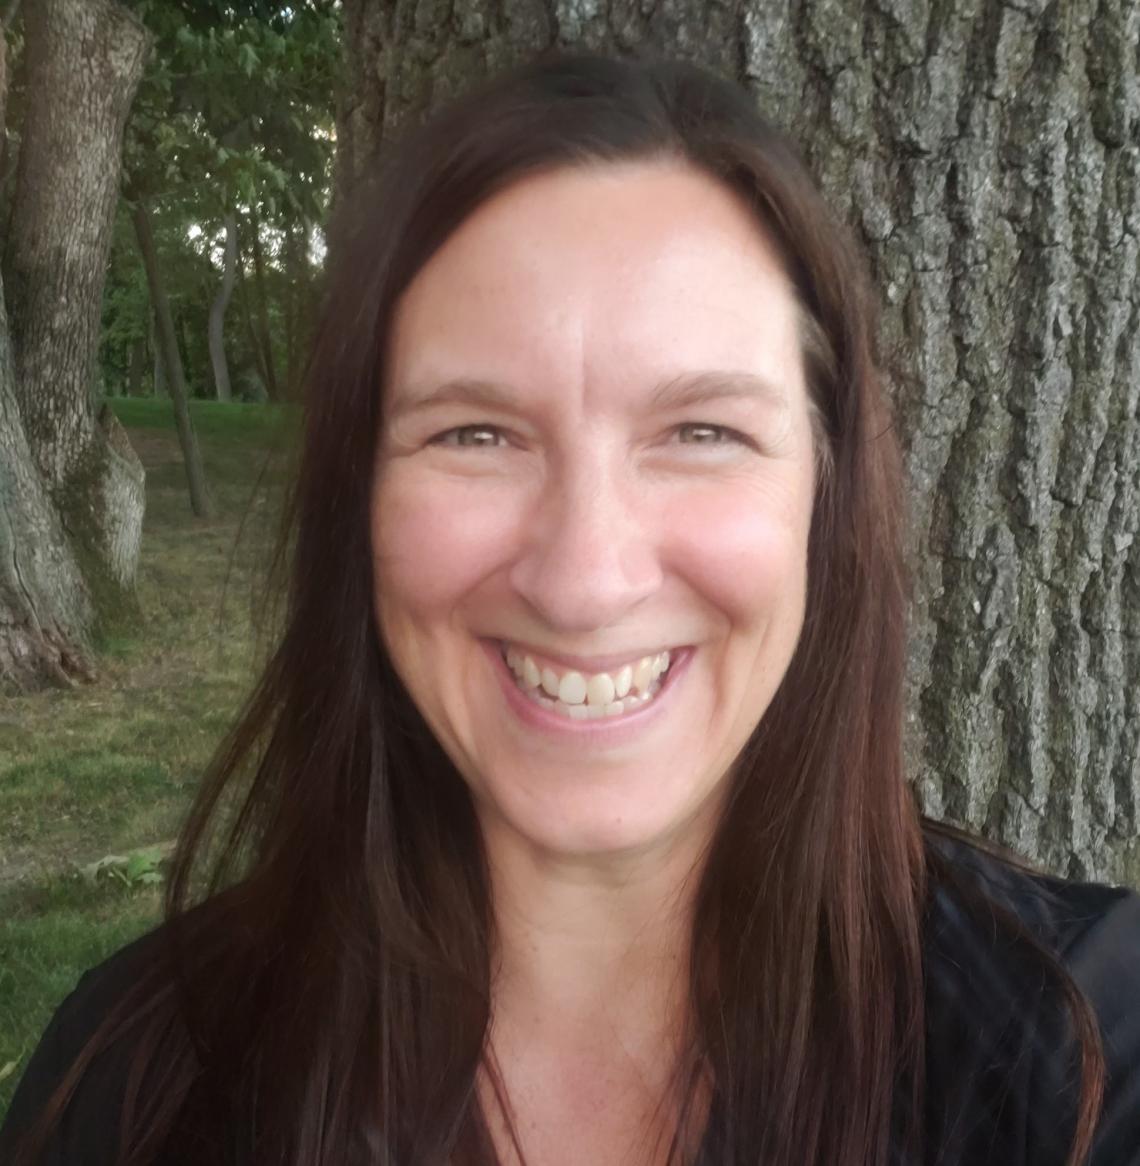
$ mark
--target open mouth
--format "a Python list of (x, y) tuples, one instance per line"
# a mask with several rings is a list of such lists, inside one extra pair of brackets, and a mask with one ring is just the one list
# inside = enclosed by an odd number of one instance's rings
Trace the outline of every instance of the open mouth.
[(530, 700), (548, 711), (571, 720), (589, 720), (620, 717), (652, 704), (666, 683), (677, 652), (666, 651), (632, 661), (614, 671), (589, 674), (574, 670), (557, 670), (504, 643), (500, 643), (500, 653), (519, 691)]

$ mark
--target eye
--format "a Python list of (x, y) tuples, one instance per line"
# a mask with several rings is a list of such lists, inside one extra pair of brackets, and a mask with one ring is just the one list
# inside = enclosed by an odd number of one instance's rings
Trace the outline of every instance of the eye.
[(719, 446), (735, 444), (750, 444), (745, 436), (737, 431), (726, 426), (701, 422), (690, 422), (678, 426), (676, 431), (683, 444), (695, 444), (709, 446)]
[(491, 448), (505, 443), (504, 435), (498, 427), (481, 423), (456, 427), (442, 432), (431, 438), (428, 444), (466, 448)]

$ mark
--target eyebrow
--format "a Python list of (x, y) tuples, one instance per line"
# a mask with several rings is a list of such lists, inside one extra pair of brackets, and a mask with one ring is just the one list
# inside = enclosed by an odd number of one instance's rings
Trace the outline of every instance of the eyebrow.
[[(659, 410), (668, 410), (725, 399), (758, 399), (770, 405), (787, 407), (789, 395), (771, 380), (759, 374), (741, 371), (707, 370), (695, 373), (684, 373), (659, 383), (650, 394), (650, 406)], [(389, 416), (391, 421), (409, 413), (424, 411), (446, 405), (465, 404), (517, 411), (521, 408), (522, 396), (509, 386), (476, 378), (459, 377), (448, 380), (423, 393), (410, 393), (395, 402)]]

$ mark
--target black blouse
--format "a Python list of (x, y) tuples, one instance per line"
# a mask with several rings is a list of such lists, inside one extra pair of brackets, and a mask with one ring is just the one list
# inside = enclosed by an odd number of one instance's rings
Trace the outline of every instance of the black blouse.
[[(1042, 944), (1055, 953), (1092, 1005), (1100, 1025), (1107, 1066), (1105, 1099), (1089, 1166), (1140, 1166), (1140, 895), (1126, 889), (1054, 879), (1017, 870), (964, 843), (932, 835), (927, 843), (946, 863), (932, 881), (924, 922), (926, 1018), (926, 1148), (920, 1166), (1063, 1166), (1073, 1129), (1078, 1081), (1075, 1048), (1063, 1004), (1033, 958), (995, 920), (995, 911), (1007, 910)], [(14, 1138), (32, 1119), (96, 1025), (126, 987), (157, 930), (127, 946), (83, 976), (53, 1016), (24, 1073), (0, 1133), (0, 1166), (7, 1164)], [(114, 1048), (100, 1056), (82, 1082), (50, 1146), (43, 1166), (112, 1166), (125, 1076), (126, 1056)], [(701, 1162), (717, 1166), (716, 1130), (711, 1127)], [(919, 1166), (896, 1151), (892, 1166)]]

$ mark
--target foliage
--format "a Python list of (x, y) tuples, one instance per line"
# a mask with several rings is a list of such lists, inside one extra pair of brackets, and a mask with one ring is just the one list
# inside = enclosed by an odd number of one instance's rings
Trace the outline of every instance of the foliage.
[[(208, 313), (221, 278), (224, 215), (234, 213), (238, 224), (240, 281), (226, 317), (225, 344), (237, 396), (265, 397), (266, 356), (285, 381), (294, 382), (320, 278), (321, 224), (327, 211), (334, 136), (334, 86), (339, 66), (340, 6), (325, 0), (309, 0), (287, 6), (254, 2), (224, 3), (135, 0), (129, 5), (155, 35), (155, 48), (132, 110), (124, 153), (124, 194), (128, 200), (145, 199), (150, 209), (163, 275), (171, 300), (191, 394), (212, 396), (213, 386), (206, 335)], [(146, 392), (152, 389), (153, 345), (146, 285), (127, 216), (120, 215), (105, 297), (102, 372), (104, 391), (125, 392), (134, 348), (141, 348)], [(261, 272), (255, 273), (252, 252), (255, 232), (261, 253)]]
[(262, 206), (267, 217), (273, 218), (282, 206), (315, 220), (323, 213), (322, 187), (327, 185), (332, 124), (333, 84), (339, 59), (339, 19), (333, 6), (297, 4), (265, 17), (266, 5), (177, 5), (165, 0), (135, 0), (134, 9), (156, 35), (156, 50), (135, 102), (125, 158), (132, 191), (147, 195), (172, 194), (187, 186), (220, 212), (237, 203)]
[(110, 854), (81, 867), (82, 875), (93, 883), (101, 879), (112, 879), (127, 887), (159, 885), (164, 879), (164, 869), (171, 851), (171, 843), (163, 843), (142, 848), (125, 855)]

